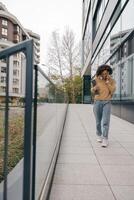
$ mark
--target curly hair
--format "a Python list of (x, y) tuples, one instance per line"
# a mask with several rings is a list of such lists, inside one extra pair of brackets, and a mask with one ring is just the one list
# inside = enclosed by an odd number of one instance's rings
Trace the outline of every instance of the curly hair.
[(102, 64), (104, 65), (100, 65), (97, 70), (96, 72), (96, 76), (102, 75), (100, 74), (105, 70), (107, 70), (109, 72), (110, 76), (113, 72), (112, 68), (108, 65), (106, 64)]

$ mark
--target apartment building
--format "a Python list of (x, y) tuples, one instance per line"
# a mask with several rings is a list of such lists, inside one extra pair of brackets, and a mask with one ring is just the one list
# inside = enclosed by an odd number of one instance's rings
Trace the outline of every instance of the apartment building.
[[(40, 37), (38, 34), (34, 33), (30, 30), (25, 29), (17, 18), (7, 10), (6, 6), (2, 3), (0, 3), (0, 50), (14, 45), (24, 40), (28, 39), (33, 38), (34, 42), (34, 63), (37, 64), (40, 62)], [(21, 97), (23, 98), (25, 94), (25, 57), (23, 53), (19, 53), (10, 57), (9, 78), (9, 94), (11, 102), (15, 102), (15, 103), (19, 101)], [(0, 60), (0, 102), (4, 102), (5, 100), (6, 79), (6, 61), (4, 60)]]

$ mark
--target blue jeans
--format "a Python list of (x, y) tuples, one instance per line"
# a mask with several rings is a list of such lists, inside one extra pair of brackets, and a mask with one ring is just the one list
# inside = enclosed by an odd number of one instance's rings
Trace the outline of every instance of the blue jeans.
[(102, 136), (101, 135), (106, 138), (108, 138), (109, 127), (110, 121), (111, 105), (111, 101), (107, 100), (95, 100), (93, 109), (96, 121), (96, 133), (98, 136)]

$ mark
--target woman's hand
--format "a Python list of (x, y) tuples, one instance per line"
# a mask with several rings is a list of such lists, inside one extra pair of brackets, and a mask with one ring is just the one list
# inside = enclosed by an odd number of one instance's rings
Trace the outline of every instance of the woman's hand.
[(95, 91), (99, 90), (99, 86), (97, 85), (95, 86), (94, 87), (94, 91)]
[(111, 78), (109, 74), (106, 79), (106, 83), (110, 83)]

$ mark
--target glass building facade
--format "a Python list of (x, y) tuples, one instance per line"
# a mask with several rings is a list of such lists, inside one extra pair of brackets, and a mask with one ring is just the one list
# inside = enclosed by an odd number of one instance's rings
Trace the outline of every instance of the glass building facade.
[[(83, 49), (83, 68), (82, 73), (84, 82), (84, 75), (88, 75), (92, 77), (95, 75), (96, 70), (99, 65), (106, 63), (111, 65), (113, 69), (113, 77), (116, 82), (116, 91), (113, 97), (112, 104), (113, 102), (112, 112), (118, 116), (127, 120), (134, 123), (134, 20), (133, 22), (134, 16), (134, 0), (90, 0), (88, 4), (88, 12), (87, 10), (83, 22), (83, 33), (82, 37)], [(83, 1), (83, 6), (84, 6), (86, 1)], [(84, 92), (83, 94), (83, 102), (84, 100)]]

